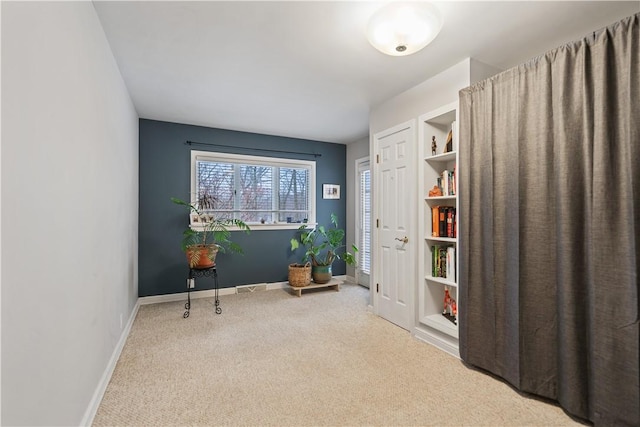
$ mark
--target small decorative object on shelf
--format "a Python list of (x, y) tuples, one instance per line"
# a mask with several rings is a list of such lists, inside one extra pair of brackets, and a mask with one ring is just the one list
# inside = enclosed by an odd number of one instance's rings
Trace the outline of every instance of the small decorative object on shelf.
[(450, 130), (447, 136), (445, 148), (445, 152), (449, 152), (453, 151), (453, 132)]
[(434, 136), (432, 136), (432, 146), (431, 144), (432, 155), (435, 155), (436, 153), (437, 148), (436, 137)]
[(443, 314), (447, 313), (449, 309), (451, 303), (452, 297), (451, 299), (450, 293), (448, 289), (445, 289), (444, 298), (444, 303)]
[(455, 299), (452, 298), (448, 289), (445, 289), (444, 300), (444, 308), (442, 314), (449, 320), (453, 323), (457, 325), (457, 305)]
[(458, 324), (457, 323), (457, 304), (455, 300), (453, 299), (452, 298), (451, 309), (451, 313), (455, 318), (454, 323)]
[(430, 191), (429, 189), (429, 194), (428, 192), (429, 197), (435, 197), (442, 196), (442, 192), (440, 188), (436, 185), (434, 185), (434, 186)]

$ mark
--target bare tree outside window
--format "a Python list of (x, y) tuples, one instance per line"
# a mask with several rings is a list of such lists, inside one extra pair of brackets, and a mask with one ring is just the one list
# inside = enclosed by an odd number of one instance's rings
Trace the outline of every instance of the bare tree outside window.
[(270, 218), (273, 205), (273, 167), (249, 165), (239, 165), (241, 180), (240, 208), (243, 221), (248, 222), (259, 222), (263, 219)]
[(309, 171), (301, 168), (280, 168), (280, 179), (279, 204), (280, 216), (279, 221), (296, 222), (303, 222), (307, 217), (308, 205)]
[(213, 199), (214, 202), (212, 206), (203, 206), (204, 212), (210, 213), (217, 212), (219, 218), (233, 218), (234, 196), (234, 169), (232, 164), (199, 161), (197, 164), (197, 187), (196, 194), (197, 200)]

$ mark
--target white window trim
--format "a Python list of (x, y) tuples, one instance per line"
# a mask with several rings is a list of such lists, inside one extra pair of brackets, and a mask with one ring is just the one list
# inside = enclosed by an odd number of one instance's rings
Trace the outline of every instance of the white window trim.
[[(214, 161), (222, 162), (226, 161), (233, 162), (241, 162), (245, 164), (253, 164), (265, 166), (287, 167), (309, 167), (311, 171), (309, 181), (310, 214), (307, 223), (307, 227), (314, 227), (317, 225), (316, 218), (316, 162), (305, 160), (278, 158), (214, 152), (207, 151), (191, 150), (191, 166), (190, 170), (191, 190), (191, 203), (195, 203), (196, 191), (196, 160), (199, 158), (208, 158)], [(304, 224), (298, 223), (275, 222), (273, 223), (252, 223), (248, 224), (252, 230), (274, 230), (297, 229)], [(193, 230), (198, 231), (202, 229), (202, 225), (194, 224), (189, 225)], [(238, 227), (229, 227), (229, 231), (237, 231)]]

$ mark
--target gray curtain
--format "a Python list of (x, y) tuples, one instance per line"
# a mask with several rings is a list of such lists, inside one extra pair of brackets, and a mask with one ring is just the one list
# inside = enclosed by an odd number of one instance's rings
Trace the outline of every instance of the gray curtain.
[(460, 92), (460, 302), (460, 350), (463, 361), (499, 375), (520, 390), (556, 400), (567, 412), (600, 425), (640, 425), (640, 348), (638, 267), (640, 263), (640, 14), (635, 15)]

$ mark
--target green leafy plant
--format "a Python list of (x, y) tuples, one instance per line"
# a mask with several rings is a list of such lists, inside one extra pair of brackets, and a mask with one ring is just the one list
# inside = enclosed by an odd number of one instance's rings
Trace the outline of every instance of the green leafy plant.
[(307, 247), (303, 261), (310, 260), (313, 266), (329, 266), (337, 259), (341, 259), (347, 264), (353, 266), (357, 265), (357, 259), (355, 254), (359, 249), (354, 245), (352, 245), (353, 253), (346, 251), (346, 246), (344, 242), (345, 233), (343, 229), (338, 228), (338, 220), (336, 215), (332, 212), (331, 217), (331, 225), (328, 229), (323, 226), (318, 226), (312, 229), (307, 229), (306, 224), (298, 228), (299, 233), (297, 237), (291, 239), (291, 250), (294, 251), (301, 246)]
[(250, 233), (250, 228), (246, 223), (239, 219), (217, 218), (212, 215), (207, 214), (204, 210), (213, 208), (215, 198), (210, 195), (205, 195), (199, 199), (197, 203), (189, 203), (180, 199), (172, 197), (171, 201), (176, 204), (188, 208), (191, 213), (197, 215), (197, 229), (193, 229), (190, 225), (183, 233), (183, 239), (181, 243), (181, 247), (188, 255), (190, 266), (195, 266), (199, 263), (202, 251), (195, 249), (202, 248), (207, 248), (209, 259), (214, 260), (217, 253), (219, 251), (224, 253), (228, 251), (241, 254), (244, 253), (243, 249), (236, 243), (230, 239), (231, 235), (230, 227), (234, 227), (243, 232)]

